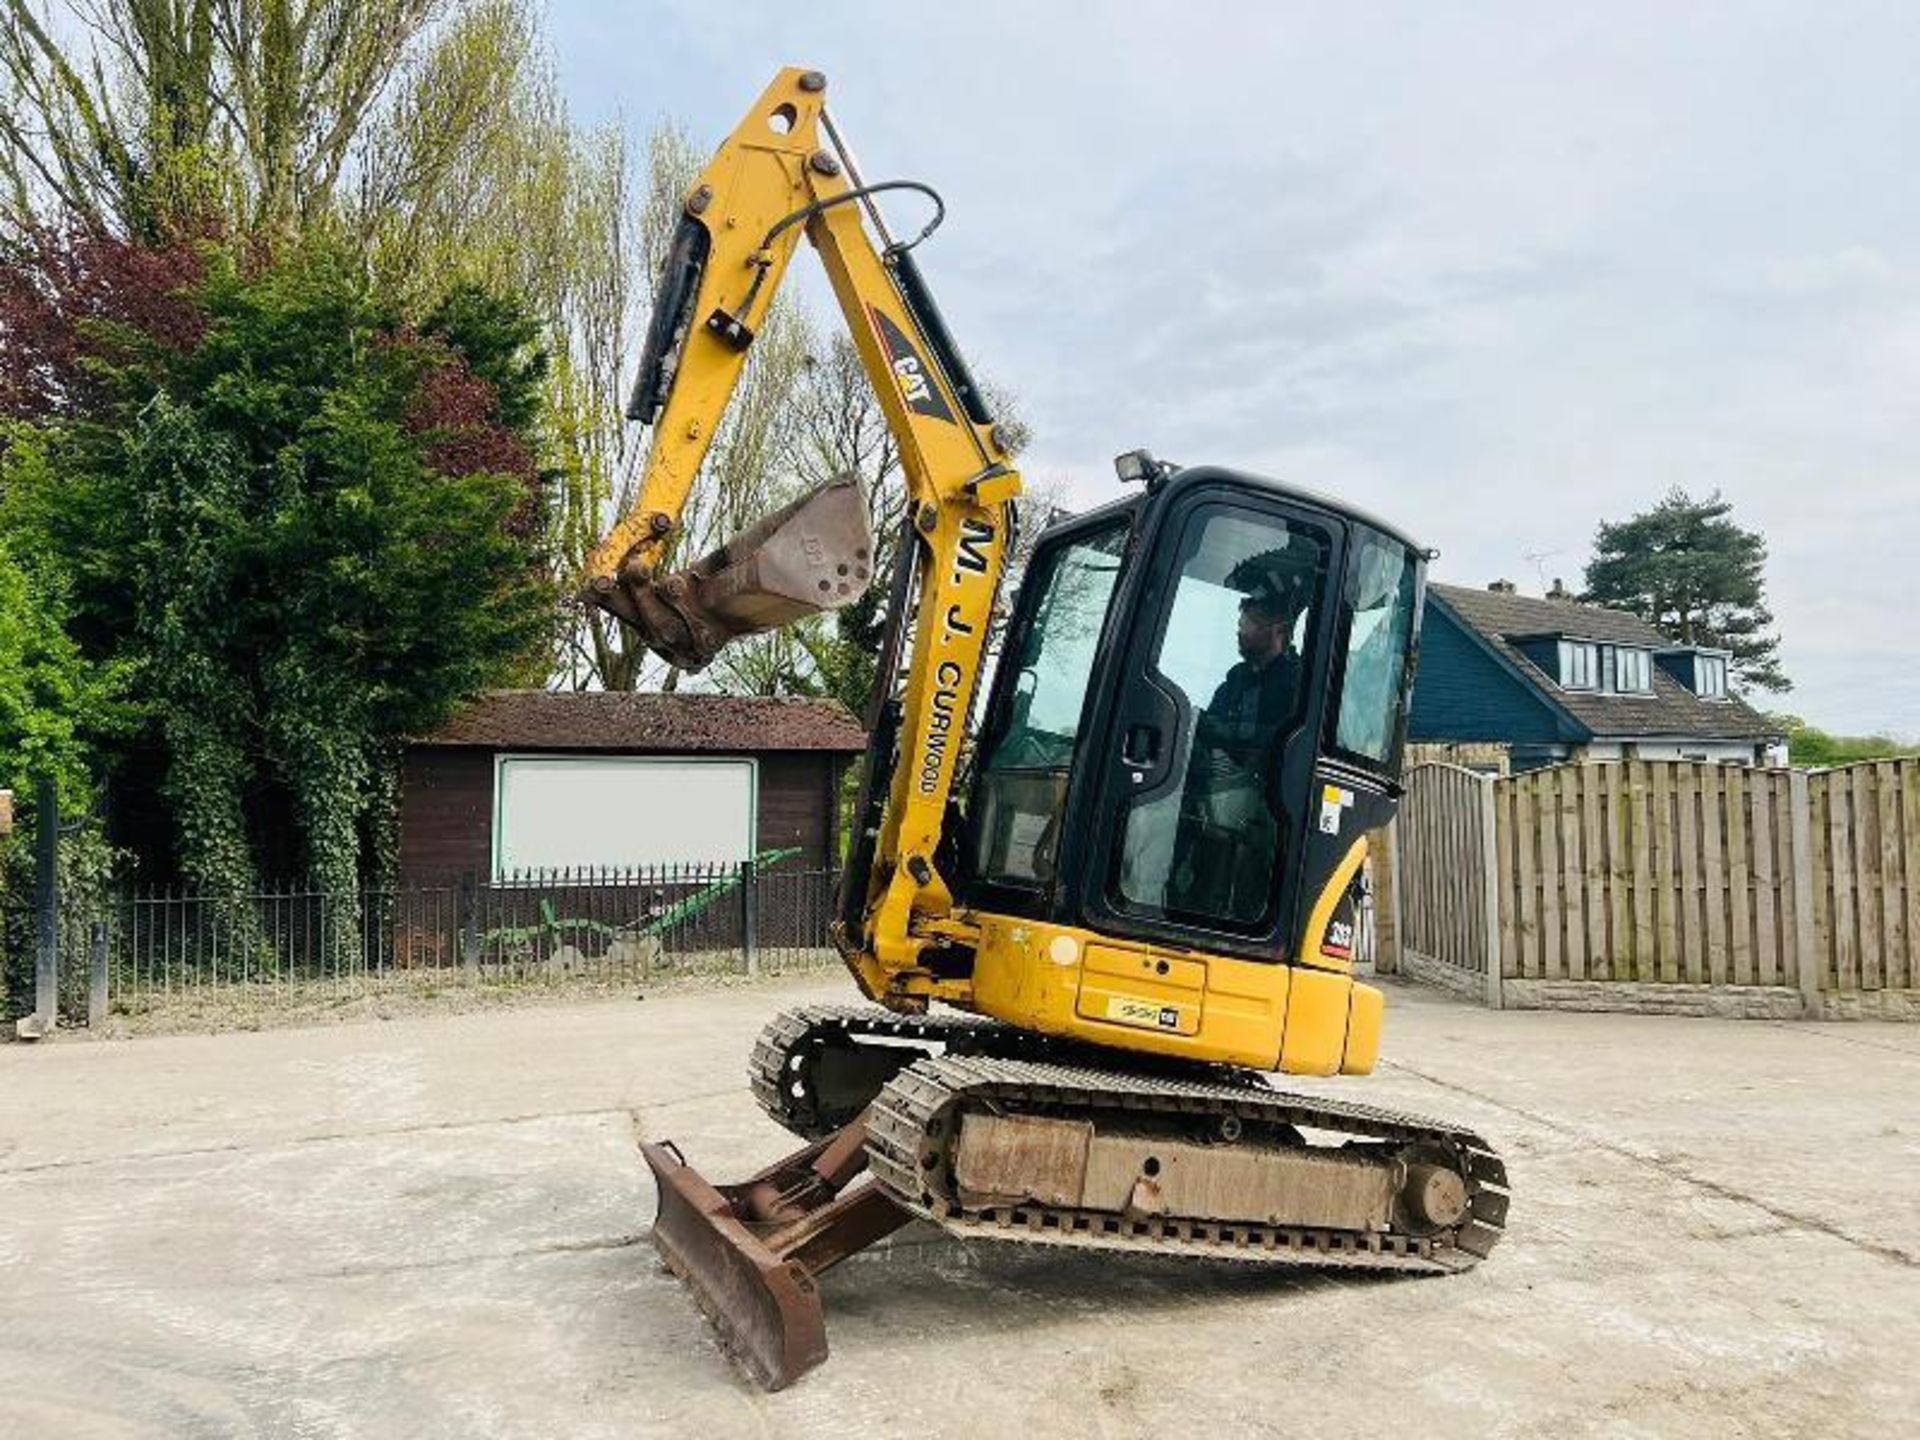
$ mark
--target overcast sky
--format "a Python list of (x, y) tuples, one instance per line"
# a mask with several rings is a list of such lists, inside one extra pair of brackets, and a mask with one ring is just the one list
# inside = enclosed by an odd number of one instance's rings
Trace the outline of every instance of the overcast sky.
[(781, 64), (816, 65), (868, 178), (923, 178), (947, 196), (949, 222), (920, 254), (964, 350), (1019, 400), (1036, 433), (1026, 471), (1067, 476), (1079, 505), (1117, 494), (1109, 459), (1124, 448), (1260, 470), (1378, 511), (1440, 550), (1433, 577), (1467, 585), (1507, 576), (1534, 594), (1556, 575), (1577, 585), (1596, 523), (1640, 510), (1673, 485), (1723, 493), (1772, 547), (1767, 580), (1795, 693), (1776, 702), (1830, 728), (1920, 733), (1920, 424), (1920, 4), (1600, 5), (1322, 5), (1159, 3), (788, 4), (551, 0), (562, 77), (581, 120), (619, 118), (639, 134), (664, 115), (716, 144)]

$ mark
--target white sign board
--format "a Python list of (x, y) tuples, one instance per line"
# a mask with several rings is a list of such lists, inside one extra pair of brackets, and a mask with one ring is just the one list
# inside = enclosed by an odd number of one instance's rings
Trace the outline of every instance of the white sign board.
[(753, 760), (610, 756), (502, 756), (496, 763), (493, 847), (496, 880), (542, 870), (650, 868), (692, 864), (738, 863), (753, 857), (755, 840), (756, 774)]

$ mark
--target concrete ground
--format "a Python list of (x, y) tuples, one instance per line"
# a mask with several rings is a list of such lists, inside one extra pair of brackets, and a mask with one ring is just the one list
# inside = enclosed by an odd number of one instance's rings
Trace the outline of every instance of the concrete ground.
[(1333, 1088), (1470, 1122), (1503, 1147), (1515, 1181), (1511, 1232), (1488, 1264), (1461, 1278), (1361, 1279), (952, 1242), (916, 1229), (827, 1277), (832, 1359), (790, 1391), (768, 1397), (738, 1378), (646, 1240), (653, 1199), (634, 1136), (673, 1136), (709, 1175), (744, 1173), (783, 1147), (746, 1095), (742, 1064), (751, 1035), (778, 1005), (846, 995), (840, 982), (817, 979), (740, 989), (300, 1031), (0, 1048), (0, 1435), (801, 1436), (1028, 1435), (1817, 1436), (1907, 1433), (1920, 1399), (1920, 1029), (1483, 1011), (1396, 987), (1382, 1073)]

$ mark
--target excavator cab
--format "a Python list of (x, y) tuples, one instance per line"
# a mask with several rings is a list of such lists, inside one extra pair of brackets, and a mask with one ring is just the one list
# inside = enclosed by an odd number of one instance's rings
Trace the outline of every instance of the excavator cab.
[[(964, 896), (972, 908), (1274, 962), (1301, 954), (1301, 897), (1315, 898), (1353, 838), (1366, 832), (1397, 784), (1425, 555), (1407, 539), (1344, 508), (1235, 471), (1189, 470), (1155, 494), (1131, 498), (1054, 528), (1038, 543), (1009, 630), (982, 727), (968, 808)], [(1322, 803), (1331, 789), (1347, 794), (1335, 811)]]
[(1345, 974), (1353, 957), (1354, 891), (1366, 833), (1390, 819), (1397, 787), (1425, 564), (1424, 550), (1390, 527), (1334, 502), (1233, 470), (1156, 468), (1145, 492), (1053, 528), (1038, 543), (1005, 639), (977, 747), (962, 841), (962, 902), (998, 930), (1011, 920), (1115, 942), (1151, 983), (1113, 986), (1100, 966), (1084, 960), (1071, 997), (1000, 972), (1004, 962), (1031, 969), (1019, 946), (983, 945), (973, 978), (981, 1009), (1001, 1018), (1098, 1041), (1138, 1047), (1147, 1029), (1165, 1052), (1275, 1066), (1285, 1015), (1238, 1054), (1236, 1032), (1208, 1033), (1205, 971), (1237, 961)]

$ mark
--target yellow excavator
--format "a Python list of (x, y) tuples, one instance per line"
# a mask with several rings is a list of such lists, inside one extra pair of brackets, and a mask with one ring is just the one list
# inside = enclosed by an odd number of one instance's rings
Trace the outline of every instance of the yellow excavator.
[[(770, 1022), (748, 1063), (753, 1094), (803, 1146), (744, 1182), (711, 1185), (667, 1142), (642, 1145), (659, 1187), (654, 1241), (758, 1382), (777, 1389), (827, 1356), (819, 1274), (916, 1217), (962, 1237), (1271, 1263), (1442, 1272), (1471, 1268), (1500, 1238), (1508, 1205), (1503, 1161), (1482, 1138), (1455, 1125), (1268, 1084), (1265, 1073), (1365, 1075), (1376, 1063), (1383, 995), (1353, 978), (1357, 897), (1368, 838), (1394, 815), (1427, 552), (1391, 526), (1329, 499), (1227, 468), (1174, 466), (1135, 450), (1116, 461), (1126, 496), (1041, 534), (993, 655), (1000, 584), (1014, 546), (1020, 480), (1006, 440), (943, 322), (913, 252), (942, 214), (938, 195), (915, 181), (866, 182), (827, 112), (824, 76), (794, 67), (773, 80), (688, 193), (656, 295), (629, 416), (655, 429), (637, 498), (591, 558), (582, 598), (617, 615), (672, 664), (697, 671), (730, 640), (845, 606), (882, 578), (859, 480), (830, 481), (689, 567), (669, 569), (682, 510), (801, 236), (816, 249), (901, 454), (907, 512), (893, 555), (866, 756), (833, 937), (868, 1004), (796, 1008)], [(935, 217), (913, 240), (894, 239), (877, 200), (917, 191)]]

